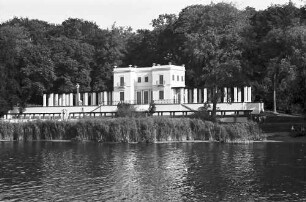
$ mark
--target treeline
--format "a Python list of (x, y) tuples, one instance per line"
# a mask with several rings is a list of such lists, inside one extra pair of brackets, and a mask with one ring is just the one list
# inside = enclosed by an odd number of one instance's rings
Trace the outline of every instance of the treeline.
[(51, 24), (43, 21), (24, 18), (16, 18), (0, 24), (0, 116), (14, 106), (24, 107), (29, 104), (42, 104), (42, 92), (70, 92), (75, 90), (75, 85), (79, 82), (81, 91), (99, 91), (112, 90), (112, 74), (113, 66), (126, 66), (130, 65), (145, 66), (150, 66), (154, 63), (166, 64), (170, 62), (180, 65), (185, 63), (186, 69), (186, 83), (188, 87), (208, 87), (215, 88), (215, 101), (222, 92), (217, 90), (225, 86), (252, 85), (254, 101), (264, 101), (267, 108), (295, 112), (305, 111), (306, 97), (306, 7), (298, 8), (290, 2), (284, 5), (272, 6), (261, 12), (249, 7), (244, 10), (239, 10), (231, 4), (221, 3), (217, 4), (188, 6), (181, 11), (178, 16), (171, 14), (163, 14), (152, 21), (153, 30), (140, 30), (134, 31), (130, 28), (126, 28), (114, 26), (110, 29), (101, 29), (93, 22), (70, 18), (58, 25)]

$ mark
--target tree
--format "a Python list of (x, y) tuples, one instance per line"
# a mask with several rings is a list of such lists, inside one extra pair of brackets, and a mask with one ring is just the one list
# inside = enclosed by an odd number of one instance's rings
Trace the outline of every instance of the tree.
[(22, 82), (21, 84), (22, 76), (20, 70), (20, 61), (22, 57), (22, 53), (23, 49), (29, 45), (30, 41), (29, 37), (29, 33), (22, 27), (18, 25), (5, 25), (0, 27), (0, 68), (1, 72), (0, 81), (0, 116), (4, 114), (15, 106), (25, 107), (25, 102), (26, 101), (22, 100), (21, 92)]
[(200, 86), (209, 86), (213, 88), (213, 95), (212, 99), (213, 103), (213, 109), (212, 116), (216, 117), (216, 105), (221, 93), (218, 89), (227, 86), (239, 85), (242, 81), (239, 76), (242, 74), (240, 61), (241, 53), (239, 44), (241, 40), (240, 33), (243, 25), (239, 10), (229, 4), (220, 3), (218, 4), (211, 4), (206, 6), (200, 5), (191, 6), (184, 9), (180, 14), (175, 26), (175, 32), (179, 34), (183, 42), (181, 44), (185, 56), (185, 60), (187, 64), (187, 74), (189, 74), (189, 79), (192, 80), (191, 85)]
[(103, 90), (112, 90), (112, 73), (114, 66), (119, 66), (123, 64), (123, 61), (126, 56), (127, 52), (127, 45), (128, 41), (132, 34), (131, 28), (116, 27), (113, 25), (111, 30), (102, 30), (97, 33), (97, 37), (94, 43), (95, 45), (95, 62), (92, 69), (91, 75), (92, 79), (91, 86), (94, 91)]
[(290, 99), (288, 104), (294, 105), (298, 105), (301, 109), (294, 112), (299, 112), (303, 111), (306, 115), (306, 26), (301, 23), (302, 25), (293, 27), (287, 30), (287, 33), (286, 33), (288, 44), (290, 44), (291, 52), (291, 61), (290, 59), (291, 64), (295, 66), (294, 73), (287, 85), (286, 90), (283, 97)]
[(80, 88), (81, 91), (90, 91), (90, 84), (91, 80), (90, 76), (91, 68), (91, 64), (93, 61), (94, 51), (94, 47), (86, 43), (83, 43), (79, 41), (74, 39), (70, 39), (63, 36), (61, 37), (51, 39), (50, 45), (52, 53), (52, 60), (55, 66), (56, 79), (54, 83), (53, 91), (62, 92), (72, 92), (75, 88), (75, 84), (79, 83), (81, 87)]
[(291, 65), (289, 60), (287, 59), (283, 59), (279, 60), (279, 58), (274, 58), (270, 60), (268, 67), (268, 74), (271, 80), (271, 82), (273, 86), (273, 112), (276, 113), (277, 113), (277, 100), (276, 98), (277, 90), (279, 87), (279, 86), (284, 80), (286, 78), (293, 75), (295, 66)]
[(273, 103), (273, 110), (275, 113), (277, 109), (276, 100), (282, 105), (285, 98), (277, 97), (277, 92), (287, 79), (290, 79), (293, 67), (292, 60), (292, 43), (288, 41), (288, 31), (291, 27), (298, 26), (301, 22), (300, 15), (301, 17), (301, 11), (290, 2), (288, 4), (272, 6), (265, 10), (257, 12), (250, 18), (252, 26), (248, 29), (250, 34), (246, 36), (250, 48), (245, 49), (248, 53), (248, 64), (252, 69), (252, 75), (253, 79), (261, 89), (265, 89), (265, 94), (263, 97), (267, 100), (267, 105), (271, 105), (268, 103)]
[[(22, 99), (25, 103), (32, 99), (32, 101), (37, 102), (35, 103), (40, 103), (44, 92), (49, 92), (52, 87), (53, 87), (53, 83), (56, 79), (54, 67), (54, 63), (51, 59), (51, 52), (49, 48), (43, 45), (35, 45), (31, 44), (22, 50), (21, 66), (20, 70), (22, 86), (21, 91)], [(39, 100), (33, 100), (36, 95), (38, 96)]]

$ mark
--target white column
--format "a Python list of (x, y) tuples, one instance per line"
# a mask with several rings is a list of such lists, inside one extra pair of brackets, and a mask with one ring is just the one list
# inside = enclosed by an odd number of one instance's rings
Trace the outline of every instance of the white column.
[(203, 100), (204, 98), (203, 102), (206, 103), (207, 101), (207, 88), (205, 88), (203, 89), (204, 93), (204, 97)]
[(107, 92), (103, 92), (104, 94), (103, 100), (103, 104), (106, 105), (108, 104), (108, 100), (107, 97), (108, 99)]
[(193, 103), (198, 103), (197, 96), (197, 88), (193, 89)]
[(188, 89), (184, 89), (184, 103), (188, 103)]
[(93, 106), (97, 105), (96, 100), (96, 94), (94, 91), (92, 94), (92, 98), (91, 102), (92, 100), (92, 104)]
[(43, 106), (46, 107), (47, 105), (47, 94), (43, 94)]
[(69, 94), (65, 94), (65, 106), (69, 106)]
[(69, 106), (73, 106), (73, 93), (70, 93), (69, 96)]
[(224, 103), (227, 103), (228, 101), (227, 96), (228, 98), (227, 87), (225, 87), (224, 90), (224, 101), (223, 99)]
[(241, 98), (241, 88), (240, 87), (236, 89), (238, 90), (237, 102), (241, 102), (242, 101)]
[(244, 96), (244, 102), (248, 102), (248, 87), (244, 86), (246, 87), (243, 87), (244, 94), (243, 98)]
[(62, 94), (59, 94), (58, 97), (58, 106), (62, 106)]
[(62, 106), (66, 106), (66, 94), (62, 94)]
[(58, 106), (58, 94), (55, 94), (54, 97), (54, 106)]
[(88, 106), (88, 93), (87, 92), (83, 94), (83, 104), (84, 106)]
[(49, 96), (48, 105), (49, 106), (54, 106), (54, 95), (52, 92)]
[(178, 102), (183, 103), (184, 103), (184, 90), (182, 87), (180, 90), (180, 101)]
[(252, 92), (251, 87), (248, 87), (248, 102), (252, 102)]
[(237, 97), (238, 92), (237, 87), (234, 87), (234, 102), (237, 102), (238, 98), (237, 100), (238, 96)]

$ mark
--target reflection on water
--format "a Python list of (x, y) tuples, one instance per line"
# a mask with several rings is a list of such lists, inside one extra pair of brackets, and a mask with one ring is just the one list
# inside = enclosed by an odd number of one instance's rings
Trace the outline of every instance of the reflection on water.
[(243, 144), (191, 143), (147, 144), (120, 144), (70, 143), (37, 142), (27, 143), (2, 143), (0, 145), (0, 201), (12, 201), (16, 200), (31, 201), (56, 201), (60, 200), (69, 201), (73, 200), (100, 201), (118, 201), (122, 200), (135, 201), (253, 201), (290, 201), (294, 200), (301, 201), (306, 200), (306, 145), (301, 143), (265, 143)]

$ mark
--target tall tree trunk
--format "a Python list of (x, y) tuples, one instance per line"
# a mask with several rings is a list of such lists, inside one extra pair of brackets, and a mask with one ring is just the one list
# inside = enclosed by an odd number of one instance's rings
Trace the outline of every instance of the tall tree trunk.
[(217, 107), (218, 95), (218, 90), (217, 86), (214, 86), (213, 90), (212, 103), (213, 105), (211, 117), (213, 122), (214, 121), (215, 123), (216, 119), (216, 111)]
[(277, 113), (276, 104), (276, 74), (274, 74), (273, 85), (273, 112), (276, 113)]

